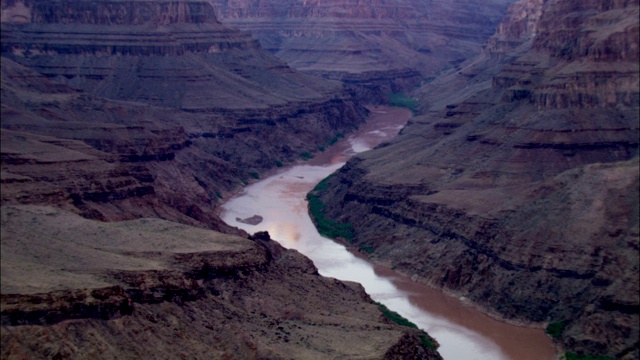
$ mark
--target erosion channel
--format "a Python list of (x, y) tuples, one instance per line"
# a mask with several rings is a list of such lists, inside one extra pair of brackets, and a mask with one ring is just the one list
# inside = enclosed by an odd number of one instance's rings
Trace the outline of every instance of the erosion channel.
[(228, 201), (223, 206), (222, 219), (230, 225), (238, 227), (250, 233), (267, 230), (272, 237), (286, 247), (295, 249), (312, 259), (322, 275), (361, 283), (372, 298), (404, 316), (436, 338), (440, 345), (439, 351), (445, 359), (512, 359), (527, 360), (554, 359), (557, 355), (551, 341), (542, 330), (516, 326), (495, 320), (485, 315), (461, 299), (453, 298), (410, 279), (387, 268), (373, 264), (360, 254), (352, 252), (334, 241), (319, 235), (307, 213), (306, 194), (321, 180), (340, 168), (352, 155), (372, 148), (396, 135), (412, 114), (406, 108), (370, 107), (371, 113), (369, 120), (356, 132), (339, 141), (314, 158), (302, 164), (286, 168), (269, 177), (248, 186), (239, 194)]

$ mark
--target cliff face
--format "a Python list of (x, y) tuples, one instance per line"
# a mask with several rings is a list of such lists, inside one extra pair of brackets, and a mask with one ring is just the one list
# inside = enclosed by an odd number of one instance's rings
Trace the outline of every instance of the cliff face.
[(98, 359), (129, 358), (259, 359), (360, 357), (381, 359), (410, 358), (442, 359), (436, 352), (420, 344), (424, 333), (394, 324), (385, 319), (359, 284), (342, 282), (320, 276), (311, 261), (293, 250), (285, 250), (263, 233), (247, 239), (157, 219), (144, 219), (115, 223), (104, 223), (81, 218), (76, 215), (49, 207), (35, 206), (2, 206), (2, 294), (1, 299), (2, 357), (7, 359), (38, 358)]
[(209, 4), (201, 1), (126, 1), (100, 2), (80, 0), (76, 2), (50, 1), (3, 1), (2, 44), (2, 118), (3, 138), (11, 139), (2, 149), (3, 203), (22, 204), (55, 204), (96, 219), (117, 220), (153, 216), (220, 229), (226, 228), (215, 215), (216, 205), (225, 194), (236, 189), (271, 169), (300, 159), (302, 153), (313, 153), (337, 134), (350, 131), (365, 118), (366, 110), (353, 102), (340, 84), (299, 73), (261, 49), (257, 42), (239, 31), (228, 28), (217, 21)]
[(262, 45), (296, 69), (343, 80), (362, 97), (372, 101), (385, 101), (387, 93), (409, 91), (444, 68), (451, 67), (477, 52), (484, 41), (490, 36), (506, 10), (507, 0), (470, 1), (458, 0), (446, 0), (419, 2), (406, 0), (352, 1), (335, 0), (325, 1), (241, 1), (211, 0), (219, 20), (247, 31), (260, 41)]
[(564, 324), (557, 342), (570, 351), (638, 359), (639, 310), (638, 285), (638, 97), (638, 3), (622, 2), (557, 0), (553, 1), (524, 1), (513, 4), (496, 34), (489, 40), (482, 55), (461, 65), (458, 71), (435, 80), (414, 94), (421, 99), (420, 114), (413, 118), (397, 139), (371, 152), (359, 155), (327, 182), (329, 190), (318, 192), (333, 220), (352, 223), (355, 231), (354, 245), (375, 249), (372, 256), (436, 287), (466, 297), (496, 316), (543, 325), (550, 323)]
[(2, 359), (48, 358), (261, 359), (308, 358), (441, 358), (435, 350), (423, 344), (436, 341), (424, 333), (396, 325), (387, 320), (359, 285), (321, 277), (311, 261), (296, 252), (283, 249), (265, 233), (251, 237), (221, 222), (216, 212), (221, 198), (264, 173), (314, 152), (331, 139), (358, 126), (367, 111), (352, 101), (339, 83), (301, 74), (266, 52), (251, 37), (218, 23), (209, 4), (202, 1), (6, 1), (2, 1), (1, 138), (2, 271), (0, 314)]

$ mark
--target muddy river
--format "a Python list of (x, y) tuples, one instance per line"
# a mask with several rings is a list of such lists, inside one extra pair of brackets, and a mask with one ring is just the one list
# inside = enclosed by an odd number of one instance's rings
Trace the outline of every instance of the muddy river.
[(557, 355), (551, 341), (542, 330), (515, 326), (492, 319), (460, 299), (448, 296), (427, 286), (418, 283), (389, 269), (371, 263), (362, 256), (351, 252), (342, 245), (319, 235), (307, 213), (306, 195), (318, 182), (338, 169), (354, 154), (371, 149), (378, 144), (394, 137), (410, 117), (410, 113), (407, 109), (382, 107), (371, 107), (372, 112), (368, 122), (355, 132), (306, 163), (282, 169), (272, 176), (248, 186), (238, 195), (230, 199), (223, 207), (222, 217), (225, 222), (249, 232), (268, 231), (273, 239), (281, 243), (284, 247), (296, 249), (313, 260), (322, 275), (361, 283), (373, 299), (382, 303), (410, 320), (437, 339), (440, 344), (439, 351), (445, 359), (492, 359), (537, 360), (555, 359)]

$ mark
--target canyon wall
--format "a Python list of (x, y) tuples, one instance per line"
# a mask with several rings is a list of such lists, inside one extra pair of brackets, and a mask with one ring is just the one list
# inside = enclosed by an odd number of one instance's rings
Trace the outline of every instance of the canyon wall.
[(343, 81), (362, 98), (370, 102), (384, 102), (388, 93), (410, 91), (440, 71), (455, 65), (478, 52), (482, 44), (492, 33), (505, 12), (508, 0), (467, 1), (463, 0), (412, 1), (408, 0), (347, 1), (341, 0), (319, 1), (282, 1), (272, 0), (256, 2), (245, 1), (211, 0), (219, 19), (224, 23), (232, 25), (251, 33), (267, 49), (296, 69)]
[[(225, 228), (215, 214), (215, 208), (224, 196), (272, 169), (311, 155), (339, 134), (351, 131), (365, 118), (367, 110), (355, 103), (339, 83), (299, 73), (265, 51), (249, 36), (218, 23), (209, 3), (201, 1), (74, 1), (3, 1), (2, 44), (2, 119), (3, 137), (15, 139), (3, 147), (3, 176), (21, 181), (7, 180), (2, 202), (12, 203), (55, 203), (96, 219), (115, 220), (157, 214), (164, 218), (202, 224), (215, 229)], [(74, 156), (67, 160), (70, 149), (91, 160), (92, 171), (84, 171)], [(51, 154), (31, 153), (27, 144), (49, 147)], [(85, 183), (79, 183), (66, 172), (84, 174)]]
[(240, 359), (333, 358), (337, 357), (383, 359), (421, 358), (442, 359), (434, 350), (421, 344), (427, 339), (438, 344), (423, 332), (394, 324), (384, 317), (359, 284), (342, 282), (320, 276), (312, 262), (294, 250), (285, 250), (264, 232), (248, 239), (158, 219), (144, 219), (107, 223), (84, 219), (74, 214), (49, 206), (2, 206), (2, 260), (3, 264), (0, 324), (2, 331), (2, 359), (47, 358), (84, 359), (143, 358)]
[(411, 275), (418, 280), (468, 300), (497, 317), (539, 326), (553, 325), (557, 343), (570, 352), (628, 359), (638, 359), (639, 314), (638, 135), (639, 125), (638, 2), (623, 1), (528, 0), (512, 4), (506, 17), (480, 56), (462, 63), (455, 72), (438, 78), (412, 95), (421, 99), (417, 114), (397, 139), (356, 157), (314, 192), (325, 205), (326, 216), (339, 223), (350, 223), (354, 231), (352, 246), (371, 251), (372, 258)]
[(435, 341), (425, 333), (395, 324), (387, 319), (359, 285), (321, 277), (310, 260), (296, 252), (283, 249), (265, 233), (251, 236), (222, 223), (217, 212), (221, 199), (271, 170), (310, 156), (342, 134), (355, 129), (368, 114), (339, 83), (295, 71), (260, 47), (259, 43), (243, 33), (219, 24), (209, 3), (202, 1), (86, 1), (2, 0), (1, 132), (2, 277), (0, 294), (1, 355), (3, 359), (48, 358), (163, 358), (226, 359), (289, 358), (438, 358)]

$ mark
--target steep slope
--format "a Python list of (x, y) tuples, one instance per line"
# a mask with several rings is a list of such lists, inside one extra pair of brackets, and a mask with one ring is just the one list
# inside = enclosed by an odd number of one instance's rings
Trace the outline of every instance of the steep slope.
[(436, 352), (420, 344), (427, 335), (419, 331), (396, 325), (385, 319), (359, 284), (342, 282), (320, 276), (311, 261), (293, 250), (285, 250), (263, 233), (256, 237), (247, 239), (157, 219), (144, 219), (115, 223), (104, 223), (81, 218), (76, 215), (49, 207), (33, 206), (2, 206), (2, 295), (1, 299), (2, 359), (32, 358), (101, 359), (126, 358), (171, 359), (180, 357), (198, 359), (224, 358), (229, 359), (309, 359), (342, 357), (368, 359), (423, 358), (440, 359)]
[(369, 153), (359, 155), (316, 191), (329, 218), (354, 226), (353, 245), (373, 249), (373, 257), (444, 291), (465, 297), (499, 317), (542, 325), (551, 323), (560, 344), (572, 352), (638, 359), (639, 314), (638, 141), (638, 3), (632, 2), (533, 0), (515, 3), (482, 55), (418, 91), (421, 114), (413, 118), (397, 139)]
[[(27, 143), (46, 143), (87, 154), (111, 165), (95, 165), (97, 172), (110, 176), (85, 175), (86, 184), (80, 184), (73, 175), (81, 163), (62, 160), (24, 159), (40, 155), (21, 155), (27, 142), (3, 149), (3, 173), (22, 176), (22, 181), (10, 181), (2, 200), (11, 203), (48, 203), (75, 208), (85, 216), (107, 220), (151, 216), (202, 224), (219, 229), (223, 227), (213, 212), (221, 197), (275, 167), (298, 160), (341, 133), (354, 129), (365, 118), (366, 110), (353, 102), (339, 84), (296, 72), (260, 48), (259, 44), (248, 36), (222, 25), (215, 19), (211, 6), (203, 1), (78, 1), (71, 2), (57, 1), (3, 1), (2, 46), (2, 129), (13, 131), (2, 137), (46, 136), (65, 140), (58, 143), (53, 139), (36, 139)], [(58, 176), (32, 176), (32, 171), (53, 172)], [(53, 195), (46, 198), (35, 194), (44, 190)], [(33, 162), (48, 164), (49, 168), (31, 166)], [(112, 181), (116, 173), (122, 173), (122, 181)]]
[(369, 359), (440, 358), (434, 348), (438, 344), (425, 333), (390, 323), (359, 285), (319, 276), (310, 260), (271, 241), (266, 233), (250, 236), (221, 222), (216, 212), (219, 199), (267, 171), (312, 153), (340, 133), (350, 131), (363, 121), (367, 110), (353, 102), (340, 84), (296, 72), (265, 51), (248, 36), (218, 23), (209, 4), (202, 1), (87, 1), (2, 0), (1, 131), (1, 257), (0, 319), (2, 359), (49, 358), (133, 358), (174, 359), (330, 358), (341, 357)]
[(296, 69), (319, 74), (329, 78), (340, 79), (369, 101), (384, 101), (388, 93), (412, 90), (416, 86), (442, 69), (458, 63), (479, 51), (481, 45), (492, 33), (506, 10), (507, 0), (466, 1), (462, 0), (411, 1), (407, 0), (347, 1), (341, 0), (319, 1), (286, 1), (270, 0), (257, 2), (245, 1), (210, 0), (222, 22), (229, 24), (247, 31), (260, 40), (261, 44)]

